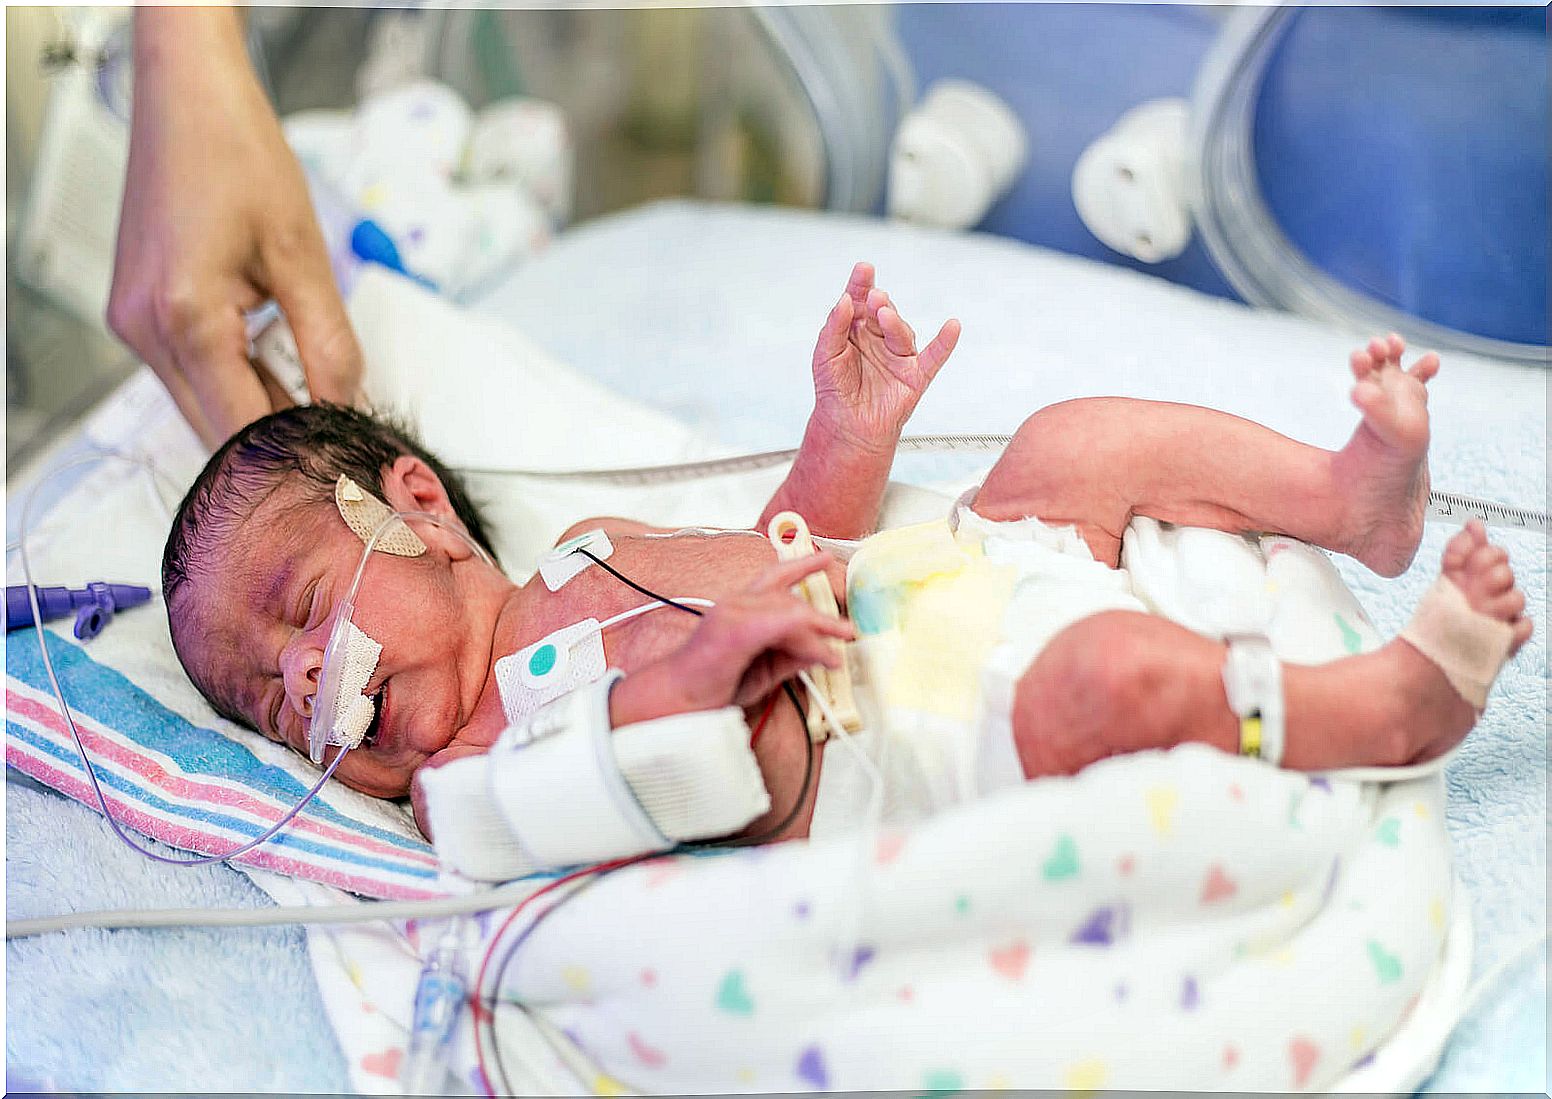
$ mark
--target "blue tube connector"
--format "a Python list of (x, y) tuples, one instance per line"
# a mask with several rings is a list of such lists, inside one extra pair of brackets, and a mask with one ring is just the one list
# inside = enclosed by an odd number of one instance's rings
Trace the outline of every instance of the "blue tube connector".
[[(91, 582), (82, 589), (72, 589), (61, 586), (35, 586), (41, 618), (48, 621), (75, 614), (74, 634), (79, 639), (85, 640), (96, 637), (117, 612), (148, 602), (151, 596), (149, 588), (136, 585), (99, 582)], [(9, 585), (6, 590), (6, 632), (34, 625), (26, 585)]]

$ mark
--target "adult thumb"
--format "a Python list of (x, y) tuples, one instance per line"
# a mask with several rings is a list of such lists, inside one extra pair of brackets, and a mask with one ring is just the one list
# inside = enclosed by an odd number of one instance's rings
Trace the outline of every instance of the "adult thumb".
[(311, 400), (352, 406), (359, 396), (363, 374), (363, 355), (319, 241), (319, 255), (301, 258), (271, 273), (272, 292), (293, 333), (303, 365)]

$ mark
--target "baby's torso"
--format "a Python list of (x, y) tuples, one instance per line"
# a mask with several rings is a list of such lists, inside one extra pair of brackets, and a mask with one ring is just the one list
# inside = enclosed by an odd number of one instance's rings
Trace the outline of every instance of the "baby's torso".
[[(731, 532), (724, 534), (681, 533), (670, 536), (611, 536), (614, 549), (605, 564), (647, 592), (670, 599), (689, 598), (718, 602), (747, 588), (757, 575), (776, 560), (770, 543), (752, 532)], [(601, 565), (590, 565), (554, 592), (539, 590), (523, 629), (519, 648), (539, 640), (553, 631), (589, 617), (602, 621), (652, 600)], [(669, 606), (622, 622), (604, 631), (604, 647), (608, 665), (630, 673), (669, 654), (685, 642), (698, 624), (697, 617)], [(537, 575), (530, 584), (545, 589)]]
[[(651, 597), (625, 583), (623, 577), (656, 596), (720, 602), (743, 592), (778, 559), (768, 539), (754, 532), (701, 533), (693, 531), (664, 535), (610, 535), (613, 551), (603, 565), (591, 564), (552, 593), (537, 574), (530, 583), (533, 597), (517, 638), (500, 646), (506, 652), (516, 652), (588, 617), (602, 622), (652, 601)], [(801, 714), (787, 701), (778, 697), (773, 705), (765, 698), (750, 706), (745, 715), (752, 729), (765, 716), (766, 725), (754, 749), (773, 802), (771, 812), (746, 831), (758, 835), (787, 816), (798, 800), (806, 772), (817, 773), (822, 745), (810, 752)], [(699, 624), (699, 617), (671, 607), (663, 607), (614, 624), (602, 632), (606, 665), (629, 674), (666, 657), (685, 644)], [(805, 834), (816, 784), (812, 779), (799, 810), (781, 838)], [(836, 561), (829, 570), (838, 599), (844, 599), (845, 567)]]

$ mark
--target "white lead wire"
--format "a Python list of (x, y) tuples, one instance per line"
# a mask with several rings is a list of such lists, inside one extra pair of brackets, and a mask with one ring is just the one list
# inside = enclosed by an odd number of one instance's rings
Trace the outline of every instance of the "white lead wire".
[[(460, 472), (476, 476), (507, 476), (546, 480), (588, 481), (627, 485), (644, 485), (675, 482), (762, 469), (787, 463), (795, 458), (799, 450), (791, 448), (657, 465), (571, 470), (546, 470), (469, 466), (454, 467)], [(1427, 518), (1463, 524), (1474, 516), (1490, 526), (1536, 531), (1544, 535), (1549, 531), (1548, 515), (1544, 511), (1507, 505), (1459, 493), (1432, 490), (1429, 495)], [(896, 447), (901, 452), (947, 453), (952, 452), (999, 452), (1013, 439), (1008, 435), (983, 433), (902, 436)]]

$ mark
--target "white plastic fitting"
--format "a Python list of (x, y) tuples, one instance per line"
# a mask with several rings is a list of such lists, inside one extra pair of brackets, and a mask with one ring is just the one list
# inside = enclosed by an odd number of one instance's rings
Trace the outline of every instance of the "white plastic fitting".
[(1086, 148), (1074, 167), (1072, 182), (1073, 200), (1082, 221), (1099, 240), (1112, 249), (1150, 264), (1179, 256), (1191, 238), (1192, 228), (1186, 177), (1188, 105), (1184, 99), (1160, 99), (1146, 102), (1124, 113), (1113, 127)]
[(939, 228), (968, 228), (980, 222), (995, 201), (1008, 191), (1027, 160), (1027, 143), (1022, 126), (1009, 106), (986, 88), (967, 81), (947, 80), (933, 84), (923, 102), (905, 117), (895, 135), (891, 148), (887, 205), (890, 217)]

